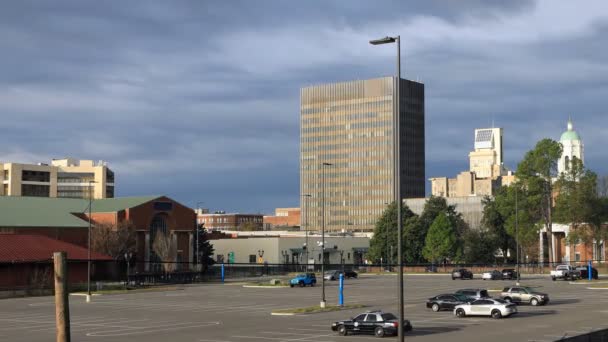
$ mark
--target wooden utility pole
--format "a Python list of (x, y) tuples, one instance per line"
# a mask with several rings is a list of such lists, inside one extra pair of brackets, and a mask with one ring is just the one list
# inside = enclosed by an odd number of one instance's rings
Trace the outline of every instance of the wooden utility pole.
[(54, 276), (56, 319), (56, 342), (70, 342), (70, 320), (69, 309), (67, 271), (66, 256), (66, 252), (56, 252), (53, 254), (54, 264)]

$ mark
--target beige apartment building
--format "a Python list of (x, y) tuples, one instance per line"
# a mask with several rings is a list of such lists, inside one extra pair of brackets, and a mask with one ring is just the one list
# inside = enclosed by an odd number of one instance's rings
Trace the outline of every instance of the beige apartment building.
[(502, 186), (511, 184), (515, 179), (514, 174), (505, 168), (503, 162), (503, 137), (502, 128), (486, 128), (484, 129), (476, 129), (474, 139), (474, 150), (469, 153), (469, 170), (461, 172), (455, 178), (441, 177), (430, 178), (431, 184), (431, 192), (433, 196), (448, 197), (483, 196), (493, 196), (496, 191)]
[(45, 163), (33, 164), (11, 163), (0, 163), (0, 196), (22, 196), (45, 197), (78, 198), (87, 198), (91, 197), (97, 199), (114, 197), (114, 174), (103, 161), (97, 163), (92, 160), (80, 160), (67, 158), (52, 160), (50, 165)]
[[(398, 80), (395, 76), (374, 79), (325, 84), (302, 88), (301, 93), (300, 169), (302, 204), (302, 218), (307, 221), (306, 229), (320, 231), (323, 225), (327, 231), (371, 231), (387, 204), (394, 200), (394, 153), (393, 138), (396, 101), (395, 90)], [(403, 198), (425, 197), (425, 157), (424, 84), (400, 78), (400, 102), (401, 180), (400, 185)]]

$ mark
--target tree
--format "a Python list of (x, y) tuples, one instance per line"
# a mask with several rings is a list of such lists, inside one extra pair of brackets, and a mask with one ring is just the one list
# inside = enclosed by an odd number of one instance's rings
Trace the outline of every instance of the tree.
[(490, 263), (494, 262), (494, 254), (496, 250), (494, 243), (486, 230), (470, 230), (465, 233), (464, 239), (463, 254), (462, 258), (465, 263)]
[[(376, 223), (373, 236), (370, 242), (370, 247), (367, 254), (367, 258), (378, 264), (381, 258), (386, 262), (388, 257), (393, 263), (397, 263), (397, 239), (397, 208), (395, 203), (393, 201), (385, 210)], [(405, 204), (402, 208), (402, 216), (404, 231), (406, 231), (405, 227), (407, 220), (415, 215)], [(403, 242), (407, 240), (405, 234), (402, 236)], [(392, 254), (390, 254), (390, 248), (392, 245)]]
[(158, 230), (153, 243), (153, 250), (160, 259), (163, 264), (162, 265), (165, 272), (166, 273), (172, 272), (175, 268), (175, 262), (177, 254), (176, 247), (173, 242), (172, 233), (166, 233)]
[[(424, 209), (420, 217), (422, 231), (416, 236), (420, 238), (419, 242), (422, 246), (426, 243), (425, 240), (431, 225), (440, 213), (445, 213), (455, 230), (458, 247), (453, 258), (457, 260), (461, 259), (462, 253), (462, 248), (464, 243), (463, 238), (465, 233), (470, 229), (460, 213), (456, 211), (456, 205), (448, 205), (446, 199), (443, 197), (432, 196), (426, 201)], [(422, 250), (420, 250), (420, 259), (425, 258), (422, 254)]]
[[(214, 253), (214, 248), (209, 241), (209, 237), (207, 232), (204, 228), (203, 224), (197, 225), (197, 226), (193, 241), (193, 250), (195, 257), (195, 262), (198, 266), (199, 262), (201, 265), (201, 273), (205, 273), (209, 266), (213, 265), (215, 262), (212, 257)], [(197, 246), (197, 238), (196, 234), (198, 234), (198, 257), (196, 256)]]
[(123, 221), (116, 224), (105, 224), (107, 223), (96, 224), (91, 230), (91, 247), (93, 251), (110, 256), (116, 260), (124, 259), (126, 253), (134, 253), (136, 250), (136, 228), (131, 221)]
[(458, 248), (455, 228), (450, 221), (446, 214), (441, 212), (433, 222), (428, 232), (423, 250), (423, 254), (426, 259), (432, 262), (437, 262), (446, 259), (450, 259), (454, 257)]
[(262, 230), (262, 227), (252, 222), (243, 222), (245, 223), (241, 223), (238, 227), (238, 230), (243, 231), (258, 231)]
[[(553, 205), (553, 189), (552, 182), (553, 178), (557, 176), (557, 164), (562, 152), (562, 146), (560, 143), (550, 139), (543, 139), (537, 143), (534, 149), (527, 152), (524, 158), (518, 166), (516, 176), (524, 188), (529, 192), (530, 196), (529, 200), (533, 200), (535, 205), (540, 209), (540, 218), (537, 222), (542, 222), (547, 232), (548, 236), (552, 236), (552, 225), (553, 217), (552, 213)], [(552, 246), (549, 242), (548, 246), (549, 262), (553, 262), (553, 253)]]
[(602, 228), (601, 207), (600, 200), (597, 194), (597, 175), (584, 167), (582, 162), (579, 158), (574, 157), (566, 171), (561, 175), (556, 183), (556, 188), (558, 192), (555, 209), (555, 221), (570, 225), (570, 232), (567, 242), (573, 244), (582, 243), (587, 246), (592, 243), (594, 239), (600, 240), (604, 238)]

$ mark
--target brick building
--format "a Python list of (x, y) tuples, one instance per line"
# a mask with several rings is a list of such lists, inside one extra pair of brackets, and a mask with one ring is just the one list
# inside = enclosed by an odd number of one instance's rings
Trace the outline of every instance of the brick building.
[(301, 212), (300, 208), (275, 208), (275, 216), (269, 215), (263, 217), (264, 230), (271, 230), (277, 228), (300, 227), (300, 222)]
[(263, 230), (263, 214), (251, 214), (229, 213), (221, 213), (206, 213), (197, 215), (197, 220), (198, 224), (204, 224), (204, 227), (209, 230), (229, 230), (233, 231), (240, 230)]
[[(92, 200), (91, 213), (91, 222), (93, 226), (97, 224), (111, 224), (115, 225), (129, 220), (136, 228), (137, 234), (136, 258), (138, 271), (150, 271), (150, 261), (156, 260), (152, 247), (155, 236), (160, 232), (170, 234), (176, 251), (175, 261), (183, 263), (192, 262), (193, 258), (192, 244), (196, 217), (193, 210), (165, 196), (150, 196), (146, 197), (130, 197)], [(89, 200), (77, 199), (30, 197), (0, 197), (0, 240), (4, 234), (29, 235), (43, 235), (51, 238), (85, 247), (87, 243), (89, 220)]]

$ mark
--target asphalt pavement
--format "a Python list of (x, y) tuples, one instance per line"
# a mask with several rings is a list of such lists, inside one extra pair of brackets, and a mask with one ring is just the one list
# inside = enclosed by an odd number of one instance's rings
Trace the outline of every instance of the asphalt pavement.
[[(381, 309), (396, 314), (397, 278), (393, 275), (375, 275), (345, 280), (345, 304), (364, 304), (366, 308), (336, 312), (295, 316), (271, 316), (271, 310), (318, 305), (321, 298), (321, 287), (291, 288), (244, 288), (239, 283), (191, 285), (177, 291), (151, 292), (96, 296), (91, 303), (86, 303), (84, 297), (70, 296), (72, 341), (125, 341), (254, 342), (258, 341), (317, 342), (369, 341), (378, 339), (372, 336), (339, 336), (330, 330), (330, 322), (350, 317), (368, 309)], [(554, 341), (564, 336), (570, 336), (608, 327), (608, 290), (592, 290), (582, 283), (574, 285), (564, 281), (551, 281), (548, 276), (523, 276), (522, 285), (533, 286), (550, 295), (551, 301), (548, 305), (536, 307), (520, 305), (518, 315), (498, 320), (484, 317), (455, 318), (450, 310), (436, 313), (425, 307), (426, 298), (443, 293), (449, 293), (462, 288), (484, 288), (496, 290), (515, 283), (511, 281), (453, 280), (447, 275), (406, 275), (405, 280), (405, 317), (412, 322), (414, 330), (406, 335), (408, 341)], [(0, 341), (24, 341), (33, 342), (55, 340), (54, 297), (37, 297), (0, 300)], [(327, 282), (326, 292), (328, 304), (337, 304), (338, 282)]]

